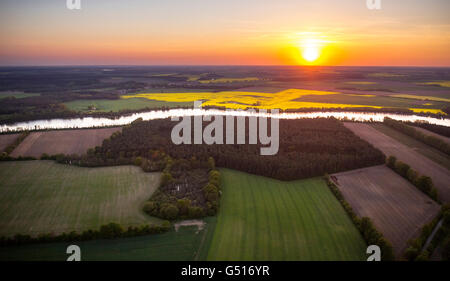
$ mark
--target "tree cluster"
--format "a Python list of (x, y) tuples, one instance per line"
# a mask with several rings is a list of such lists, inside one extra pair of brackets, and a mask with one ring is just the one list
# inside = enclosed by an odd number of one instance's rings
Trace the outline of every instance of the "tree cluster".
[(161, 180), (160, 187), (144, 205), (143, 210), (149, 215), (169, 220), (199, 218), (205, 216), (212, 216), (216, 214), (219, 208), (220, 196), (220, 172), (215, 169), (214, 160), (210, 157), (208, 161), (199, 161), (195, 159), (186, 160), (182, 159), (174, 160), (167, 156), (165, 167), (161, 175)]
[(428, 122), (421, 121), (417, 121), (415, 122), (408, 122), (407, 124), (425, 129), (440, 135), (450, 138), (450, 127), (433, 124), (428, 123)]
[(434, 136), (427, 135), (417, 130), (413, 127), (406, 124), (400, 121), (395, 120), (385, 117), (384, 120), (384, 124), (393, 128), (420, 141), (437, 149), (450, 156), (450, 144), (443, 140)]
[(386, 163), (388, 167), (407, 180), (432, 199), (438, 202), (438, 192), (433, 183), (431, 178), (427, 176), (423, 175), (419, 175), (419, 173), (414, 170), (407, 164), (397, 160), (395, 156), (389, 156)]

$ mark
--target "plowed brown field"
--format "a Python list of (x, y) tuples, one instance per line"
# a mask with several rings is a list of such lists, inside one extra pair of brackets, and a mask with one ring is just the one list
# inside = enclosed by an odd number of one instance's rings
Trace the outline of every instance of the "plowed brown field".
[(344, 197), (354, 210), (358, 216), (371, 218), (377, 229), (382, 232), (386, 239), (392, 243), (396, 256), (399, 258), (406, 248), (408, 239), (419, 237), (421, 227), (432, 220), (440, 210), (440, 206), (420, 191), (406, 180), (387, 167), (383, 165), (340, 173), (332, 175)]
[(6, 134), (4, 135), (0, 135), (0, 152), (3, 152), (8, 146), (8, 145), (12, 144), (15, 140), (20, 134)]
[(432, 178), (434, 184), (438, 191), (439, 198), (444, 202), (450, 202), (450, 171), (444, 167), (431, 160), (413, 149), (386, 135), (377, 130), (369, 125), (360, 123), (344, 123), (345, 126), (351, 130), (357, 135), (370, 143), (383, 152), (387, 156), (393, 155), (399, 160), (406, 163), (422, 175), (428, 176)]
[(103, 140), (107, 138), (117, 131), (121, 130), (121, 128), (105, 128), (103, 129), (97, 129), (63, 130), (56, 131), (36, 132), (31, 133), (10, 155), (14, 157), (23, 156), (29, 156), (39, 158), (43, 153), (47, 153), (48, 155), (65, 154), (69, 155), (72, 154), (84, 154), (90, 148), (101, 145)]

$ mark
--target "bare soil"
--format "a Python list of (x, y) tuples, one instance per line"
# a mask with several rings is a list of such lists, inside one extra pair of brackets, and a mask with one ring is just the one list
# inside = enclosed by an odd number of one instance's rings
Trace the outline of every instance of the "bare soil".
[(13, 143), (20, 134), (6, 134), (4, 135), (0, 135), (0, 152), (3, 152), (9, 145)]
[(373, 222), (378, 230), (381, 231), (388, 241), (392, 244), (396, 256), (401, 258), (402, 252), (406, 249), (408, 240), (419, 236), (421, 228), (438, 214), (440, 206), (406, 180), (384, 165), (333, 174), (334, 180), (344, 197), (354, 210), (359, 217), (369, 217)]
[(369, 125), (361, 123), (344, 123), (345, 126), (351, 130), (357, 135), (370, 143), (383, 152), (387, 156), (393, 155), (399, 160), (411, 166), (411, 168), (415, 170), (422, 175), (431, 177), (438, 192), (439, 199), (444, 202), (450, 202), (450, 171), (444, 167), (433, 161), (411, 148), (388, 136), (382, 133)]
[(102, 144), (103, 140), (111, 136), (115, 132), (121, 130), (121, 128), (105, 128), (101, 129), (92, 129), (62, 130), (56, 131), (34, 132), (29, 135), (11, 154), (12, 157), (27, 156), (38, 158), (44, 153), (49, 155), (64, 154), (68, 155), (73, 154), (78, 154), (80, 155), (86, 153), (89, 148), (93, 148)]

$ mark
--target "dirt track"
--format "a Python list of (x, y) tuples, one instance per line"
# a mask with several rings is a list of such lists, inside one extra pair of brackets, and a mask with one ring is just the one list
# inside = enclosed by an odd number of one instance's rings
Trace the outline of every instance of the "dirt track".
[(450, 202), (450, 171), (444, 167), (429, 159), (403, 144), (392, 138), (385, 135), (369, 125), (360, 123), (346, 123), (343, 124), (356, 134), (382, 151), (387, 156), (393, 155), (399, 160), (406, 163), (422, 175), (430, 176), (432, 179), (434, 184), (438, 191), (439, 197), (443, 202)]
[(38, 158), (44, 153), (51, 155), (59, 154), (61, 153), (70, 155), (71, 154), (84, 154), (90, 148), (101, 145), (103, 140), (109, 137), (113, 133), (120, 130), (120, 128), (107, 128), (103, 129), (65, 130), (56, 131), (38, 132), (31, 133), (10, 155), (14, 157), (23, 156), (30, 156)]
[(406, 180), (394, 172), (386, 166), (383, 165), (334, 174), (337, 179), (337, 184), (347, 202), (350, 204), (358, 216), (371, 218), (377, 229), (381, 231), (388, 241), (392, 243), (396, 256), (400, 257), (406, 248), (408, 239), (419, 237), (421, 227), (432, 220), (436, 216), (440, 209), (439, 205), (430, 199)]

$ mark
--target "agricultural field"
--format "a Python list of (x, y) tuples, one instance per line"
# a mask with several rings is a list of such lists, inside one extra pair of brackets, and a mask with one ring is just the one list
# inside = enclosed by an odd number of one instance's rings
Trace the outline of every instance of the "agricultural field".
[(208, 253), (208, 260), (363, 260), (365, 256), (366, 245), (362, 237), (344, 210), (321, 178), (316, 178), (290, 182), (284, 182), (227, 169), (221, 169), (222, 187), (221, 209), (218, 215), (217, 224)]
[[(450, 159), (448, 155), (420, 141), (397, 130), (383, 124), (375, 123), (377, 124), (371, 124), (371, 126), (382, 133), (407, 146), (422, 155), (426, 157), (440, 165), (450, 170)], [(414, 127), (414, 129), (419, 129), (421, 128)], [(442, 138), (446, 137), (438, 136)]]
[(336, 95), (321, 96), (313, 95), (309, 95), (296, 99), (296, 101), (302, 102), (313, 102), (332, 103), (343, 104), (341, 103), (358, 104), (368, 106), (394, 107), (401, 108), (405, 108), (418, 111), (422, 111), (435, 112), (437, 109), (436, 113), (440, 112), (440, 108), (444, 107), (446, 103), (440, 102), (433, 102), (409, 99), (405, 99), (392, 96), (371, 95), (357, 94), (340, 94)]
[(431, 82), (417, 83), (420, 85), (428, 85), (444, 87), (450, 87), (450, 81), (434, 81), (436, 82)]
[(369, 217), (377, 228), (393, 246), (395, 254), (399, 259), (407, 246), (407, 241), (418, 237), (422, 226), (430, 222), (439, 212), (440, 206), (406, 180), (384, 165), (378, 166), (334, 174), (332, 178), (335, 182), (346, 200), (351, 206), (359, 217)]
[(118, 223), (125, 226), (157, 223), (161, 220), (147, 216), (141, 209), (143, 202), (150, 197), (159, 185), (160, 173), (144, 173), (139, 167), (131, 166), (125, 166), (94, 168), (84, 168), (58, 164), (51, 161), (15, 161), (13, 162), (0, 162), (0, 236), (12, 236), (18, 233), (23, 234), (36, 235), (50, 233), (58, 234), (63, 232), (80, 231), (91, 229), (97, 229), (102, 225), (112, 222)]
[(160, 93), (138, 93), (130, 95), (125, 95), (121, 97), (127, 99), (141, 98), (166, 102), (193, 102), (197, 100), (204, 100), (203, 106), (219, 106), (236, 109), (245, 109), (249, 107), (253, 108), (268, 109), (278, 108), (283, 110), (287, 109), (310, 108), (341, 108), (364, 107), (378, 109), (384, 107), (395, 107), (413, 110), (416, 112), (445, 113), (441, 110), (446, 103), (439, 99), (433, 102), (417, 100), (396, 98), (388, 96), (378, 96), (370, 94), (344, 94), (338, 91), (329, 91), (302, 89), (287, 89), (274, 92), (261, 91), (257, 92), (246, 89), (242, 91), (200, 92)]
[(14, 97), (12, 98), (20, 99), (28, 97), (38, 96), (41, 94), (33, 93), (26, 93), (19, 91), (0, 91), (0, 99)]
[(62, 153), (67, 155), (76, 154), (80, 155), (86, 153), (89, 148), (93, 148), (102, 144), (103, 140), (111, 136), (115, 132), (121, 130), (121, 128), (106, 128), (102, 129), (90, 129), (68, 130), (33, 132), (28, 136), (21, 143), (11, 154), (12, 157), (27, 156), (38, 158), (44, 153), (50, 155), (54, 155)]
[(246, 77), (242, 78), (221, 78), (205, 80), (199, 80), (197, 81), (203, 84), (216, 83), (227, 83), (246, 82), (250, 82), (257, 81), (261, 80), (257, 77)]
[(439, 198), (444, 202), (450, 202), (450, 185), (448, 184), (450, 181), (450, 173), (448, 169), (432, 160), (428, 157), (420, 153), (413, 147), (411, 147), (398, 140), (391, 137), (370, 125), (359, 123), (344, 123), (345, 126), (351, 130), (357, 135), (371, 144), (383, 152), (387, 156), (394, 156), (399, 160), (409, 165), (420, 174), (431, 177), (435, 186), (438, 191)]
[(138, 110), (148, 108), (157, 108), (166, 107), (170, 108), (179, 107), (192, 107), (194, 102), (173, 102), (159, 101), (141, 98), (127, 98), (129, 99), (105, 100), (77, 100), (64, 103), (67, 108), (74, 111), (81, 112), (109, 112), (111, 111), (116, 112), (124, 110)]
[[(209, 236), (213, 233), (216, 217), (205, 218), (206, 226), (201, 230), (194, 226), (190, 226), (180, 227), (178, 231), (172, 230), (166, 233), (137, 237), (106, 240), (98, 240), (77, 242), (77, 244), (82, 250), (81, 260), (86, 261), (182, 261), (205, 260), (205, 255), (209, 246)], [(40, 244), (5, 247), (0, 252), (0, 261), (65, 261), (67, 258), (66, 249), (69, 243), (47, 243)]]
[(0, 152), (3, 152), (9, 145), (13, 143), (20, 134), (3, 134), (1, 135), (0, 136)]
[[(48, 119), (71, 116), (87, 115), (94, 112), (99, 113), (127, 111), (137, 111), (147, 108), (155, 109), (162, 107), (192, 106), (193, 101), (204, 100), (206, 105), (219, 106), (231, 108), (289, 109), (320, 108), (349, 108), (362, 107), (376, 110), (382, 108), (409, 109), (416, 113), (447, 114), (449, 110), (448, 72), (441, 69), (428, 68), (350, 67), (304, 67), (198, 66), (184, 67), (180, 66), (116, 67), (106, 68), (93, 66), (80, 69), (76, 67), (62, 67), (57, 70), (44, 68), (38, 70), (31, 68), (0, 68), (4, 85), (0, 89), (0, 110), (0, 123), (11, 123), (34, 119)], [(71, 77), (70, 83), (59, 83), (66, 77)], [(17, 98), (1, 98), (12, 95)], [(32, 94), (38, 89), (39, 94)]]
[(392, 97), (399, 98), (408, 99), (412, 99), (424, 101), (435, 101), (450, 102), (450, 99), (446, 98), (442, 98), (426, 96), (411, 95), (405, 94), (399, 94), (397, 95), (392, 95)]

